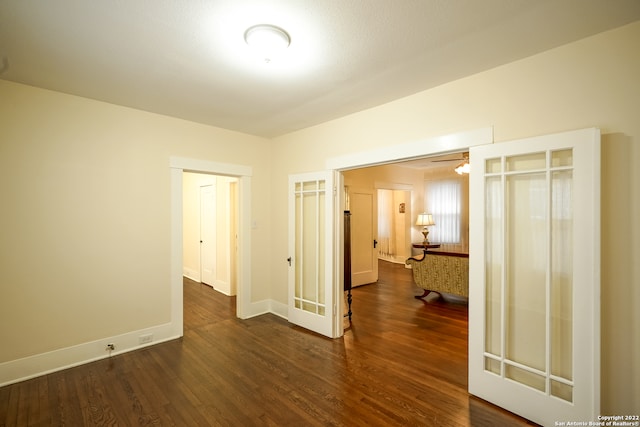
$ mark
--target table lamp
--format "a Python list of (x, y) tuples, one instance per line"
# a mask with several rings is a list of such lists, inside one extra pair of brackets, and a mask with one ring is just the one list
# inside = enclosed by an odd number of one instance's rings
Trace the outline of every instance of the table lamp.
[(423, 245), (429, 245), (428, 236), (429, 231), (428, 226), (435, 225), (432, 214), (420, 213), (418, 216), (416, 223), (417, 226), (423, 226), (422, 233), (424, 237)]

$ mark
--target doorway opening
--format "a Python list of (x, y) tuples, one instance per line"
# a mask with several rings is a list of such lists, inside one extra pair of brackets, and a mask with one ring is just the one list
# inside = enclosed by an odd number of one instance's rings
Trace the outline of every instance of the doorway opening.
[(183, 172), (191, 172), (237, 178), (236, 202), (233, 203), (237, 208), (236, 222), (237, 226), (237, 263), (232, 269), (236, 275), (236, 317), (243, 319), (249, 317), (251, 309), (251, 184), (252, 168), (248, 166), (213, 162), (204, 160), (175, 157), (171, 157), (169, 164), (171, 175), (171, 288), (171, 328), (175, 336), (183, 336), (184, 332), (183, 305), (183, 194)]
[[(416, 220), (421, 213), (428, 212), (438, 219), (431, 229), (430, 241), (439, 245), (437, 251), (451, 252), (464, 257), (468, 257), (468, 234), (469, 212), (468, 175), (459, 175), (454, 170), (459, 156), (455, 154), (429, 156), (416, 160), (396, 162), (353, 169), (343, 172), (345, 195), (349, 201), (350, 221), (350, 234), (352, 287), (378, 282), (378, 262), (389, 262), (404, 265), (408, 258), (421, 255), (423, 250), (420, 246), (424, 239), (422, 226), (416, 226)], [(367, 280), (358, 280), (363, 270), (358, 262), (360, 258), (371, 259), (375, 267), (367, 269), (376, 273), (374, 277), (367, 276)], [(373, 201), (365, 205), (375, 207), (370, 214), (361, 207), (360, 194), (369, 194)], [(447, 235), (455, 227), (456, 234)], [(442, 187), (447, 191), (433, 191)], [(375, 243), (366, 245), (371, 241)], [(373, 233), (368, 232), (373, 228)]]
[[(396, 145), (393, 150), (382, 149), (341, 157), (329, 159), (327, 163), (327, 169), (332, 169), (339, 172), (339, 182), (341, 186), (345, 186), (345, 175), (352, 171), (372, 167), (381, 167), (385, 165), (414, 163), (414, 167), (421, 162), (431, 162), (433, 157), (453, 154), (453, 158), (457, 158), (460, 154), (468, 151), (470, 147), (489, 144), (493, 143), (493, 129), (489, 127), (437, 137), (417, 142)], [(340, 286), (342, 277), (344, 273), (344, 235), (337, 239), (335, 250), (337, 259), (337, 263), (340, 267), (337, 272), (335, 295), (340, 295), (344, 293)], [(342, 196), (336, 214), (336, 222), (339, 229), (344, 229), (342, 212), (347, 208), (345, 201), (349, 200), (348, 195), (341, 191)], [(395, 188), (388, 183), (393, 182), (384, 173), (376, 175), (373, 181), (378, 188)], [(422, 196), (419, 201), (415, 201), (418, 192), (414, 185), (411, 206), (421, 210), (424, 203)], [(416, 228), (412, 226), (410, 231), (412, 240), (417, 239), (420, 234)], [(396, 189), (407, 189), (407, 179), (403, 177), (398, 180), (403, 186)], [(342, 313), (346, 313), (347, 305), (344, 301)], [(419, 187), (424, 187), (424, 179), (420, 179)], [(451, 168), (455, 168), (456, 163), (452, 163)], [(340, 332), (345, 333), (343, 328)], [(416, 221), (412, 217), (412, 222)], [(341, 327), (345, 325), (343, 321)]]
[(192, 280), (207, 285), (228, 296), (235, 296), (237, 287), (237, 274), (235, 270), (237, 263), (237, 215), (238, 211), (237, 200), (237, 178), (217, 175), (188, 172), (183, 172), (183, 275)]

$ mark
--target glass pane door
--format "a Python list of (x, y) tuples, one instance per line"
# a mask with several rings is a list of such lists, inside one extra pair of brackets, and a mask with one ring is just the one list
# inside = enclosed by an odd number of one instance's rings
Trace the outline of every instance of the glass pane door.
[[(486, 324), (485, 365), (489, 371), (532, 388), (571, 402), (572, 376), (572, 325), (571, 274), (572, 252), (572, 175), (571, 150), (551, 151), (486, 159), (484, 175), (486, 192), (485, 225), (487, 240), (486, 281)], [(553, 159), (560, 156), (568, 157), (568, 161), (554, 167)]]
[(593, 351), (599, 344), (599, 169), (599, 133), (592, 129), (481, 147), (472, 150), (471, 203), (470, 295), (469, 392), (544, 425), (571, 419), (591, 420), (599, 405), (599, 351)]
[(295, 213), (295, 278), (294, 307), (312, 313), (324, 315), (326, 308), (325, 304), (324, 285), (325, 279), (324, 275), (325, 231), (326, 221), (324, 217), (326, 201), (326, 182), (321, 179), (294, 183)]
[(332, 336), (334, 312), (333, 301), (333, 215), (334, 195), (332, 175), (330, 171), (290, 176), (289, 183), (289, 250), (291, 255), (289, 259), (289, 293), (288, 316), (290, 322), (327, 336)]

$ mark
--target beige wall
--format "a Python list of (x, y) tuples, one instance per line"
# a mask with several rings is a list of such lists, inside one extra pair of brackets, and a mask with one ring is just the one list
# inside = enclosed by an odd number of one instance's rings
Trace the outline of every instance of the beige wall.
[[(0, 80), (0, 223), (2, 227), (0, 252), (0, 363), (167, 323), (170, 319), (170, 155), (252, 166), (252, 202), (253, 217), (261, 224), (269, 224), (270, 168), (270, 144), (268, 140), (180, 120)], [(271, 242), (268, 226), (251, 230), (253, 253), (252, 277), (270, 277), (269, 261), (260, 250)], [(259, 280), (253, 287), (252, 301), (270, 298), (269, 285)]]
[[(273, 234), (286, 236), (286, 174), (325, 169), (326, 159), (424, 139), (430, 137), (490, 126), (494, 126), (494, 138), (497, 142), (588, 127), (599, 127), (602, 132), (602, 403), (603, 413), (640, 413), (640, 262), (640, 233), (636, 218), (640, 218), (640, 173), (636, 165), (640, 164), (640, 22), (460, 80), (372, 109), (275, 139), (273, 158)], [(287, 257), (286, 240), (273, 241), (273, 297), (285, 302), (287, 265), (279, 261)]]

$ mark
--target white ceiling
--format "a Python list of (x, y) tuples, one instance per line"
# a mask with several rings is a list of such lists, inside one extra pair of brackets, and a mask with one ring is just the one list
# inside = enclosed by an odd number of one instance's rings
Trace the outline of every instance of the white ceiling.
[[(0, 78), (271, 138), (353, 113), (640, 19), (640, 0), (231, 0), (0, 0)], [(284, 55), (268, 64), (254, 56), (244, 43), (243, 34), (248, 27), (262, 22), (281, 26), (291, 35), (292, 43)]]

